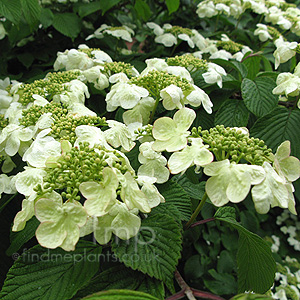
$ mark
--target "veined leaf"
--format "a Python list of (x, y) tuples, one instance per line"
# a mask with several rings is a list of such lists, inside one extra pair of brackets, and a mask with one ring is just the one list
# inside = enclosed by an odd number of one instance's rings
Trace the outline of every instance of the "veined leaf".
[(100, 6), (102, 11), (102, 15), (104, 15), (109, 9), (118, 4), (121, 0), (117, 0), (103, 1), (103, 0), (100, 2)]
[(164, 287), (162, 282), (154, 278), (152, 278), (138, 271), (135, 271), (127, 267), (123, 263), (118, 265), (110, 268), (102, 272), (91, 280), (85, 287), (78, 291), (78, 292), (72, 300), (82, 299), (82, 297), (101, 291), (115, 289), (123, 289), (138, 290), (158, 297), (163, 300), (164, 296)]
[(266, 145), (275, 151), (280, 144), (286, 140), (290, 140), (291, 144), (291, 154), (299, 158), (300, 158), (300, 142), (298, 129), (300, 122), (300, 111), (297, 109), (292, 111), (284, 107), (278, 107), (271, 111), (270, 113), (259, 119), (258, 119), (250, 130), (250, 134), (255, 137), (259, 138), (265, 141)]
[(9, 271), (3, 287), (0, 293), (0, 298), (4, 300), (16, 300), (14, 299), (30, 300), (34, 299), (45, 300), (57, 299), (64, 300), (70, 299), (77, 291), (81, 287), (92, 278), (100, 266), (96, 263), (102, 248), (90, 242), (85, 242), (79, 241), (74, 252), (67, 252), (60, 249), (56, 249), (52, 250), (44, 248), (38, 245), (32, 248), (21, 256), (17, 260)]
[(217, 112), (215, 116), (215, 125), (223, 125), (226, 127), (242, 127), (247, 125), (249, 117), (249, 112), (245, 105), (244, 105), (243, 101), (236, 99), (227, 99), (223, 104)]
[(145, 2), (147, 1), (140, 0), (136, 0), (134, 7), (140, 17), (145, 21), (146, 21), (150, 18), (151, 14), (152, 14), (149, 5)]
[(9, 257), (10, 256), (14, 253), (15, 253), (28, 241), (35, 235), (35, 232), (40, 222), (34, 217), (30, 219), (30, 220), (26, 222), (26, 226), (25, 227), (22, 231), (16, 232), (11, 232), (11, 238), (10, 236), (11, 243), (10, 247), (7, 249), (6, 253)]
[(235, 220), (234, 215), (233, 208), (223, 207), (218, 209), (215, 215), (215, 219), (227, 223), (234, 228), (238, 230), (239, 236), (237, 259), (238, 273), (238, 288), (239, 292), (252, 291), (259, 293), (264, 293), (270, 289), (274, 282), (276, 268), (276, 264), (271, 251), (270, 247), (262, 238), (246, 229)]
[(169, 15), (178, 10), (180, 4), (180, 0), (166, 0), (166, 4), (169, 12)]
[(0, 14), (12, 22), (12, 23), (17, 24), (20, 22), (21, 15), (21, 11), (20, 7), (21, 5), (20, 0), (1, 0), (0, 3)]
[(278, 96), (273, 94), (272, 92), (276, 85), (275, 81), (268, 77), (259, 77), (253, 80), (246, 78), (242, 81), (241, 89), (243, 98), (246, 106), (256, 117), (261, 117), (269, 113), (273, 109), (277, 106), (278, 100)]
[(74, 13), (58, 13), (54, 15), (53, 24), (54, 28), (62, 34), (71, 38), (76, 38), (80, 32), (81, 26), (81, 21), (78, 16)]
[(141, 229), (137, 236), (125, 241), (121, 240), (113, 240), (112, 245), (112, 249), (121, 262), (134, 270), (138, 270), (150, 276), (165, 282), (173, 278), (173, 274), (180, 257), (181, 247), (181, 229), (178, 223), (171, 217), (165, 214), (156, 214), (154, 215), (142, 220)]
[(21, 5), (24, 15), (25, 18), (31, 29), (31, 30), (35, 29), (33, 28), (38, 25), (38, 23), (41, 13), (41, 7), (38, 1), (39, 0), (21, 0)]
[(91, 300), (129, 300), (127, 299), (134, 300), (159, 300), (159, 299), (148, 294), (141, 292), (134, 291), (128, 290), (110, 290), (108, 291), (100, 292), (86, 297), (82, 299)]
[(159, 186), (158, 188), (160, 192), (165, 198), (165, 203), (162, 203), (158, 206), (152, 209), (152, 213), (156, 213), (156, 212), (168, 214), (177, 220), (188, 221), (191, 215), (191, 201), (190, 197), (186, 191), (177, 183), (173, 181), (169, 181), (164, 184)]

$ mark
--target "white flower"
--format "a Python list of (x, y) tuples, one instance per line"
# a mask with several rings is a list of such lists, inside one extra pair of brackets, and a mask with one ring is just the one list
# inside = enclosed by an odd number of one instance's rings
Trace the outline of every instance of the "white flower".
[(15, 177), (15, 182), (16, 190), (21, 194), (22, 194), (26, 196), (30, 196), (34, 191), (33, 189), (39, 184), (42, 185), (43, 183), (43, 177), (47, 174), (45, 173), (47, 172), (42, 169), (35, 168), (29, 167), (24, 167), (25, 171), (21, 172), (18, 173)]
[(169, 159), (168, 164), (169, 169), (172, 174), (176, 174), (181, 172), (185, 172), (188, 168), (194, 165), (200, 166), (204, 166), (212, 162), (214, 157), (212, 153), (207, 149), (209, 146), (203, 144), (202, 138), (190, 138), (191, 146), (185, 147), (182, 151), (173, 153)]
[(133, 141), (134, 137), (133, 136), (126, 125), (122, 123), (112, 120), (108, 120), (107, 122), (110, 128), (110, 129), (104, 131), (104, 135), (107, 142), (115, 148), (117, 148), (121, 145), (125, 151), (129, 151), (136, 145)]
[(263, 167), (266, 174), (265, 179), (261, 183), (257, 185), (252, 188), (252, 198), (255, 205), (255, 208), (258, 213), (264, 214), (268, 212), (271, 206), (272, 207), (278, 206), (282, 208), (287, 208), (294, 214), (296, 214), (295, 207), (295, 201), (292, 192), (293, 192), (293, 188), (291, 183), (287, 183), (284, 177), (281, 177), (272, 167), (268, 162), (264, 162)]
[(169, 177), (169, 170), (165, 167), (167, 163), (166, 159), (161, 153), (157, 152), (152, 149), (152, 146), (154, 142), (146, 142), (142, 144), (141, 144), (139, 148), (140, 153), (139, 154), (138, 159), (139, 161), (142, 165), (139, 167), (138, 172), (138, 176), (146, 176), (153, 177), (155, 178), (157, 183), (163, 183), (167, 181)]
[(109, 86), (109, 82), (107, 77), (102, 73), (100, 72), (102, 71), (104, 67), (102, 66), (95, 66), (93, 67), (83, 71), (82, 74), (87, 81), (93, 83), (96, 89), (102, 90), (108, 87)]
[(272, 92), (274, 94), (281, 95), (285, 94), (287, 96), (295, 96), (299, 95), (300, 87), (300, 78), (296, 75), (286, 72), (279, 74), (276, 81), (277, 87), (274, 88)]
[(124, 112), (122, 117), (125, 124), (128, 125), (134, 123), (140, 123), (141, 125), (145, 125), (149, 123), (150, 114), (153, 109), (155, 104), (155, 100), (151, 97), (143, 97), (132, 109)]
[(300, 164), (299, 160), (295, 157), (294, 156), (290, 156), (290, 141), (285, 141), (278, 147), (276, 153), (274, 157), (273, 168), (279, 173), (277, 174), (282, 174), (288, 181), (292, 182), (297, 180), (300, 176)]
[(141, 223), (141, 219), (137, 215), (138, 211), (135, 209), (129, 210), (125, 203), (117, 201), (115, 205), (110, 209), (108, 213), (103, 216), (96, 218), (90, 218), (87, 223), (88, 231), (84, 234), (94, 233), (95, 238), (99, 244), (106, 244), (110, 241), (113, 232), (119, 239), (127, 240), (136, 235), (140, 229)]
[(116, 27), (105, 25), (107, 24), (102, 24), (100, 28), (99, 28), (91, 35), (86, 38), (86, 40), (88, 40), (92, 38), (102, 38), (104, 37), (103, 33), (105, 33), (109, 35), (111, 35), (119, 39), (120, 38), (128, 42), (132, 42), (132, 38), (131, 35), (134, 35), (134, 31), (130, 28), (128, 26), (124, 25), (120, 27)]
[(286, 42), (284, 41), (282, 36), (279, 37), (274, 43), (276, 47), (277, 48), (273, 54), (275, 58), (275, 69), (277, 69), (280, 64), (286, 62), (294, 56), (296, 55), (296, 51), (295, 50), (298, 44), (297, 42)]
[(153, 150), (160, 152), (166, 150), (169, 152), (177, 151), (183, 149), (187, 144), (187, 138), (190, 133), (188, 130), (194, 120), (196, 116), (194, 110), (187, 108), (182, 108), (174, 114), (173, 119), (167, 117), (163, 117), (158, 119), (154, 122), (153, 129), (153, 137), (156, 139), (152, 146)]
[(155, 42), (163, 44), (166, 47), (172, 47), (172, 46), (177, 44), (177, 39), (173, 34), (169, 33), (165, 33), (161, 35), (156, 37), (155, 40)]
[(177, 108), (181, 109), (183, 106), (181, 102), (184, 96), (181, 88), (173, 84), (170, 85), (160, 91), (160, 96), (163, 100), (163, 105), (165, 109), (170, 110)]
[(5, 36), (7, 33), (1, 21), (0, 24), (0, 40), (2, 40)]
[(127, 171), (120, 181), (120, 182), (122, 186), (120, 195), (122, 200), (123, 200), (126, 205), (130, 210), (135, 208), (145, 213), (150, 213), (151, 209), (149, 205), (148, 199), (144, 193), (140, 190), (136, 181), (131, 174)]
[(221, 161), (213, 162), (208, 165), (204, 167), (204, 173), (209, 176), (213, 176), (207, 180), (206, 184), (205, 189), (209, 198), (215, 206), (222, 206), (229, 202), (237, 203), (243, 201), (248, 194), (252, 185), (258, 184), (264, 180), (265, 176), (264, 169), (260, 166), (243, 164), (239, 164), (231, 163), (228, 159)]
[(112, 86), (111, 90), (107, 95), (105, 100), (107, 103), (107, 111), (109, 112), (113, 111), (118, 107), (120, 106), (125, 109), (130, 109), (137, 105), (141, 98), (146, 97), (150, 94), (149, 93), (148, 90), (142, 87), (140, 87), (134, 84), (129, 84), (125, 82), (120, 82)]
[(185, 104), (189, 104), (194, 107), (198, 107), (199, 106), (202, 104), (203, 108), (205, 109), (207, 113), (211, 114), (212, 112), (213, 103), (211, 101), (208, 95), (201, 89), (198, 86), (194, 85), (193, 86), (194, 89), (184, 98), (184, 102)]
[(15, 180), (14, 177), (16, 176), (8, 176), (5, 174), (0, 174), (0, 200), (1, 198), (2, 193), (11, 194), (15, 193), (16, 192), (15, 183), (14, 185)]
[(31, 142), (32, 138), (34, 135), (34, 126), (26, 127), (21, 126), (14, 124), (9, 124), (9, 125), (5, 127), (2, 131), (0, 135), (0, 153), (3, 149), (9, 156), (13, 156), (19, 151), (23, 148), (28, 147)]
[(254, 31), (254, 35), (258, 35), (260, 41), (264, 42), (268, 40), (268, 39), (272, 40), (273, 39), (271, 35), (270, 35), (268, 31), (268, 27), (264, 24), (260, 24), (260, 23), (255, 26), (259, 27)]
[(211, 84), (217, 83), (217, 84), (221, 89), (222, 87), (222, 76), (226, 76), (227, 75), (225, 70), (220, 66), (216, 64), (208, 62), (210, 63), (207, 64), (208, 68), (207, 72), (203, 73), (202, 75), (206, 83)]
[(116, 190), (117, 190), (119, 183), (118, 179), (116, 175), (111, 168), (107, 167), (102, 170), (103, 180), (99, 183), (91, 181), (92, 182), (84, 182), (80, 184), (79, 189), (82, 195), (87, 199), (84, 204), (84, 207), (90, 216), (102, 216), (106, 214), (112, 206), (116, 204), (117, 198)]
[(193, 80), (189, 72), (186, 68), (179, 66), (169, 66), (164, 70), (166, 71), (170, 74), (172, 74), (176, 76), (178, 76), (187, 80), (188, 82), (193, 83)]
[(214, 4), (213, 1), (203, 1), (205, 2), (200, 2), (197, 7), (196, 13), (198, 14), (199, 18), (203, 18), (207, 17), (210, 18), (218, 14), (218, 10), (216, 9)]
[(147, 196), (149, 205), (151, 208), (155, 207), (161, 203), (164, 203), (165, 201), (164, 197), (160, 194), (158, 190), (154, 184), (156, 182), (156, 178), (155, 177), (143, 176), (138, 176), (137, 180), (140, 185), (142, 185), (141, 191)]
[(225, 60), (230, 60), (228, 59), (232, 58), (232, 54), (227, 51), (222, 49), (223, 50), (219, 50), (215, 52), (213, 52), (209, 58), (211, 59), (215, 59), (219, 58)]
[(76, 126), (75, 133), (77, 137), (77, 138), (74, 144), (75, 147), (79, 147), (79, 143), (86, 142), (88, 142), (91, 148), (92, 148), (96, 145), (100, 145), (109, 150), (113, 149), (107, 142), (103, 131), (99, 128), (93, 126), (85, 125), (81, 125), (77, 127)]
[(56, 195), (48, 198), (42, 198), (38, 200), (35, 205), (35, 214), (37, 219), (41, 222), (36, 231), (36, 238), (41, 246), (52, 249), (60, 247), (66, 251), (73, 251), (79, 239), (79, 228), (85, 225), (87, 218), (87, 213), (80, 203), (76, 201), (63, 203), (61, 196), (56, 193)]
[(48, 157), (53, 156), (53, 157), (62, 155), (61, 154), (61, 143), (57, 141), (52, 137), (47, 135), (51, 130), (50, 128), (42, 131), (38, 134), (36, 138), (30, 146), (26, 151), (23, 156), (23, 161), (27, 161), (31, 166), (38, 168), (43, 168), (45, 167), (45, 163), (48, 158)]

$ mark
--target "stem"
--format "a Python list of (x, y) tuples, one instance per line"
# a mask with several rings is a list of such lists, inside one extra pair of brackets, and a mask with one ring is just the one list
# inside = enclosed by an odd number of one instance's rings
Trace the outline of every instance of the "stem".
[(216, 219), (213, 217), (211, 218), (210, 218), (203, 220), (193, 223), (190, 227), (192, 228), (199, 225), (204, 224), (211, 221), (213, 221)]
[(206, 299), (219, 300), (224, 300), (224, 298), (218, 296), (210, 293), (201, 291), (191, 288), (192, 291), (195, 296), (198, 297)]
[(191, 289), (184, 280), (178, 271), (177, 269), (175, 272), (175, 278), (178, 284), (182, 289), (182, 290), (186, 296), (189, 300), (196, 300)]
[(184, 290), (181, 290), (181, 291), (165, 299), (166, 300), (172, 300), (181, 299), (185, 297), (185, 295)]
[(185, 228), (186, 229), (188, 229), (194, 221), (200, 212), (206, 201), (207, 197), (208, 197), (206, 192), (205, 192), (199, 204), (194, 212), (191, 217), (190, 220), (186, 223)]
[(154, 118), (155, 112), (157, 108), (160, 98), (158, 97), (156, 97), (156, 101), (150, 116), (149, 123), (150, 124), (151, 124)]

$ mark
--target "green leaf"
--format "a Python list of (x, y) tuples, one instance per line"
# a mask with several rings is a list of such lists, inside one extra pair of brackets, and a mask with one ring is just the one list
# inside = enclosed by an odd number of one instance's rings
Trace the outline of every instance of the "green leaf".
[(269, 113), (272, 109), (276, 107), (278, 102), (278, 96), (273, 94), (272, 92), (276, 85), (275, 81), (270, 78), (266, 77), (258, 77), (253, 81), (247, 78), (242, 81), (241, 90), (243, 99), (246, 106), (256, 117), (261, 117)]
[(189, 196), (185, 190), (177, 183), (173, 181), (168, 181), (167, 183), (158, 186), (159, 192), (163, 195), (165, 199), (165, 203), (162, 203), (158, 206), (152, 209), (152, 213), (165, 213), (178, 220), (186, 221), (190, 219), (191, 213), (191, 201)]
[(102, 16), (110, 9), (114, 6), (118, 4), (121, 0), (116, 0), (104, 1), (102, 0), (100, 3), (100, 7), (102, 11)]
[(41, 7), (38, 0), (21, 0), (21, 5), (23, 12), (25, 18), (31, 29), (31, 30), (35, 29), (33, 28), (38, 25), (41, 13)]
[(245, 66), (246, 66), (247, 70), (248, 70), (247, 75), (246, 77), (252, 80), (255, 79), (255, 78), (257, 74), (260, 70), (260, 64), (262, 57), (260, 56), (253, 56), (245, 59), (242, 64)]
[(136, 0), (134, 7), (134, 8), (137, 12), (138, 15), (145, 21), (146, 21), (150, 18), (152, 14), (149, 6), (145, 1), (141, 0)]
[(20, 22), (21, 15), (21, 11), (20, 7), (21, 5), (20, 0), (1, 0), (0, 3), (0, 14), (12, 22), (12, 23), (17, 24)]
[(47, 28), (53, 24), (54, 15), (51, 10), (52, 9), (46, 8), (42, 8), (40, 17), (40, 21), (41, 23), (44, 28)]
[(215, 125), (223, 125), (226, 127), (243, 127), (247, 125), (249, 117), (249, 112), (242, 100), (236, 99), (227, 99), (221, 106), (217, 112), (215, 116)]
[(22, 53), (17, 55), (18, 60), (27, 68), (29, 68), (32, 64), (35, 59), (35, 57), (32, 53), (28, 52), (26, 53)]
[(37, 299), (42, 300), (57, 299), (58, 295), (60, 300), (70, 299), (77, 291), (81, 287), (92, 278), (99, 268), (98, 259), (102, 248), (90, 242), (85, 242), (79, 241), (74, 252), (67, 252), (60, 249), (56, 249), (52, 250), (44, 248), (38, 245), (32, 248), (26, 252), (17, 260), (9, 271), (2, 290), (0, 293), (0, 298), (4, 300), (13, 300), (17, 299), (28, 300)]
[(95, 300), (129, 300), (127, 299), (134, 300), (159, 300), (159, 299), (148, 294), (141, 292), (126, 290), (110, 290), (108, 291), (100, 292), (89, 296), (82, 299)]
[(40, 223), (34, 216), (33, 218), (26, 222), (26, 226), (25, 227), (22, 231), (16, 232), (11, 232), (11, 236), (10, 237), (11, 243), (10, 247), (6, 250), (6, 254), (7, 256), (11, 256), (15, 253), (28, 241), (33, 237), (35, 236), (35, 232), (37, 228)]
[(75, 38), (77, 37), (80, 32), (81, 28), (81, 21), (78, 16), (74, 13), (57, 13), (54, 15), (53, 24), (54, 28), (58, 31), (64, 35), (74, 39)]
[(165, 214), (156, 214), (154, 215), (142, 220), (141, 229), (137, 236), (125, 241), (121, 240), (113, 240), (112, 245), (112, 249), (121, 262), (134, 270), (138, 270), (150, 276), (165, 282), (172, 279), (177, 264), (180, 257), (181, 247), (181, 229), (178, 223), (171, 217)]
[(213, 280), (204, 280), (205, 284), (205, 285), (212, 293), (220, 295), (221, 294), (226, 295), (233, 294), (235, 293), (237, 289), (237, 285), (236, 280), (233, 275), (225, 273), (218, 273), (213, 269), (212, 269), (207, 272), (213, 277)]
[(229, 74), (231, 70), (236, 70), (238, 73), (238, 78), (235, 78), (241, 81), (241, 79), (246, 77), (248, 72), (246, 67), (241, 63), (237, 61), (228, 61), (221, 59), (215, 59), (211, 61), (223, 67), (227, 67), (227, 71)]
[(246, 229), (233, 218), (233, 210), (227, 207), (218, 209), (215, 215), (215, 219), (226, 223), (239, 231), (239, 237), (237, 258), (238, 276), (238, 288), (239, 292), (252, 291), (259, 293), (264, 293), (270, 289), (274, 282), (276, 268), (276, 264), (271, 251), (270, 247), (262, 238)]
[(195, 183), (191, 182), (185, 174), (182, 175), (175, 175), (172, 179), (172, 180), (177, 182), (185, 191), (189, 196), (190, 197), (194, 199), (201, 200), (204, 194), (205, 190), (205, 182)]
[(169, 13), (169, 15), (178, 10), (180, 4), (180, 0), (166, 0), (166, 5), (168, 9)]
[[(81, 3), (77, 8), (79, 16), (82, 18), (100, 10), (101, 10), (101, 2), (105, 2), (103, 1), (93, 1), (95, 2), (85, 3)], [(111, 1), (106, 1), (109, 2)]]
[(241, 294), (237, 295), (230, 299), (231, 300), (273, 300), (273, 298), (269, 296), (265, 295), (257, 294), (244, 293), (246, 294)]
[(123, 264), (119, 264), (108, 269), (102, 272), (91, 280), (85, 287), (78, 291), (78, 292), (72, 300), (82, 299), (82, 297), (101, 291), (115, 289), (123, 289), (138, 290), (158, 297), (162, 299), (164, 296), (164, 287), (162, 282), (148, 276), (138, 271), (135, 271), (127, 267)]
[(291, 154), (299, 158), (300, 158), (300, 141), (299, 134), (298, 130), (300, 122), (300, 111), (297, 109), (291, 111), (284, 107), (278, 107), (263, 117), (257, 120), (253, 126), (250, 130), (251, 135), (255, 137), (259, 138), (265, 141), (266, 145), (275, 151), (282, 142), (286, 140), (291, 140)]

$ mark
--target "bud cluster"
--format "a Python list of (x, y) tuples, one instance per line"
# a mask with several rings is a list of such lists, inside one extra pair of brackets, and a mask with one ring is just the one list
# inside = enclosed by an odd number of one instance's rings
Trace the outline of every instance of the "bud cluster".
[(207, 71), (208, 69), (207, 61), (196, 57), (191, 54), (186, 54), (188, 55), (177, 56), (168, 58), (167, 60), (167, 64), (170, 66), (179, 66), (184, 67), (191, 72), (193, 71), (200, 70)]
[(148, 90), (151, 95), (156, 98), (160, 98), (160, 91), (169, 86), (173, 84), (181, 88), (183, 93), (188, 93), (194, 89), (191, 84), (184, 78), (174, 75), (168, 73), (164, 71), (151, 70), (147, 75), (132, 78), (129, 82), (136, 85), (144, 88)]
[(238, 163), (242, 159), (243, 159), (254, 165), (262, 165), (264, 161), (270, 161), (269, 155), (273, 152), (264, 143), (264, 141), (257, 138), (249, 137), (249, 135), (242, 132), (242, 130), (238, 128), (232, 128), (226, 127), (226, 128), (222, 125), (218, 125), (215, 127), (211, 128), (208, 130), (202, 130), (200, 126), (197, 131), (196, 127), (192, 129), (192, 135), (196, 137), (199, 136), (202, 138), (204, 143), (209, 145), (211, 149), (210, 149), (215, 155), (218, 161), (219, 160), (229, 159), (230, 161)]
[(109, 151), (99, 146), (98, 147), (90, 148), (88, 143), (80, 143), (78, 147), (73, 147), (67, 152), (59, 157), (55, 163), (52, 162), (47, 164), (45, 170), (48, 174), (44, 176), (43, 192), (41, 188), (42, 187), (36, 188), (38, 193), (50, 192), (54, 190), (58, 191), (64, 199), (68, 200), (72, 199), (76, 200), (80, 200), (79, 189), (79, 185), (83, 182), (91, 181), (100, 182), (103, 180), (102, 170), (109, 165), (107, 161), (110, 158), (115, 160), (112, 164), (113, 167), (117, 169), (123, 174), (128, 170), (122, 159), (124, 159), (115, 151)]
[(176, 37), (180, 34), (185, 34), (191, 37), (192, 36), (194, 35), (191, 29), (187, 28), (184, 28), (179, 26), (173, 26), (170, 28), (166, 28), (165, 31), (166, 33), (170, 33), (176, 36)]
[(6, 118), (5, 118), (3, 114), (0, 114), (0, 131), (4, 128), (9, 124), (9, 120)]
[(101, 51), (101, 49), (99, 48), (81, 48), (77, 50), (80, 52), (82, 52), (88, 55), (89, 58), (95, 58), (95, 55), (91, 52), (96, 51)]
[[(282, 36), (280, 32), (274, 27), (267, 25), (268, 33), (272, 36), (274, 40), (278, 39), (281, 35)], [(284, 36), (283, 38), (285, 39)]]
[(133, 67), (131, 64), (123, 62), (119, 62), (115, 61), (117, 62), (108, 62), (104, 63), (104, 68), (103, 73), (105, 73), (109, 76), (108, 77), (114, 74), (121, 73), (127, 74), (125, 75), (129, 78), (130, 78), (134, 76)]
[(219, 48), (221, 48), (233, 54), (242, 50), (244, 46), (243, 45), (230, 40), (229, 41), (225, 41), (219, 40), (221, 41), (217, 41), (216, 46)]
[(32, 96), (35, 94), (39, 95), (45, 98), (51, 98), (47, 100), (51, 100), (53, 96), (57, 94), (61, 94), (65, 89), (63, 83), (69, 82), (75, 79), (79, 76), (80, 72), (78, 71), (67, 71), (63, 72), (48, 73), (45, 79), (40, 79), (28, 84), (24, 84), (19, 88), (18, 93), (20, 96), (19, 102), (25, 106), (26, 105), (31, 102), (34, 102), (34, 98)]

